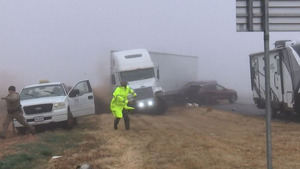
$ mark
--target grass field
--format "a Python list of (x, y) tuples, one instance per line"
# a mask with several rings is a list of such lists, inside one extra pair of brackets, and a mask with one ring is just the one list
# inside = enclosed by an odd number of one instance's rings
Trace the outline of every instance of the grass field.
[[(80, 128), (85, 126), (82, 125), (72, 130), (68, 130), (57, 128), (53, 128), (52, 127), (53, 131), (46, 131), (39, 133), (35, 136), (28, 135), (24, 136), (13, 136), (7, 139), (0, 142), (4, 146), (1, 146), (3, 149), (0, 154), (0, 169), (27, 169), (36, 168), (41, 169), (45, 167), (45, 163), (47, 165), (52, 156), (63, 155), (65, 151), (69, 149), (76, 148), (83, 139), (86, 138), (82, 128)], [(11, 142), (13, 144), (4, 144), (7, 142)]]
[[(204, 108), (187, 108), (180, 107), (171, 109), (164, 115), (157, 116), (141, 115), (135, 114), (131, 116), (131, 130), (128, 131), (124, 130), (124, 125), (122, 121), (117, 131), (113, 130), (113, 119), (111, 114), (104, 114), (81, 118), (77, 127), (72, 130), (57, 129), (40, 133), (35, 136), (12, 137), (4, 141), (0, 141), (0, 145), (5, 155), (1, 157), (0, 169), (28, 168), (39, 169), (71, 169), (83, 163), (88, 163), (93, 165), (94, 169), (114, 169), (118, 168), (127, 169), (203, 169), (241, 169), (262, 169), (266, 168), (265, 154), (265, 126), (264, 119), (260, 117), (252, 117)], [(273, 121), (273, 155), (274, 169), (295, 169), (300, 168), (300, 144), (299, 123), (277, 121)], [(61, 155), (62, 157), (54, 160), (50, 160), (53, 155)]]

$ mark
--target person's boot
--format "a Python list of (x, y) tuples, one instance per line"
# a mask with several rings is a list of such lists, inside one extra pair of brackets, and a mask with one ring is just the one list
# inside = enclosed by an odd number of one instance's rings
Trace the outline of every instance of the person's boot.
[(5, 139), (7, 137), (3, 134), (0, 134), (0, 139)]
[(116, 118), (115, 117), (114, 124), (114, 129), (117, 130), (118, 128), (118, 124), (120, 119)]

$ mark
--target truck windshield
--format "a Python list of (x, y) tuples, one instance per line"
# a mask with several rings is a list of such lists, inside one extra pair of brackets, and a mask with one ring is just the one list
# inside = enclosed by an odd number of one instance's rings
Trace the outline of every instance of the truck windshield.
[(135, 81), (140, 80), (147, 79), (155, 77), (154, 70), (153, 68), (149, 68), (145, 69), (141, 69), (130, 71), (120, 72), (120, 74), (122, 81)]
[(64, 96), (65, 96), (65, 92), (62, 86), (60, 85), (50, 85), (46, 86), (41, 86), (26, 88), (23, 89), (20, 95), (20, 99), (23, 100), (39, 98), (46, 97)]

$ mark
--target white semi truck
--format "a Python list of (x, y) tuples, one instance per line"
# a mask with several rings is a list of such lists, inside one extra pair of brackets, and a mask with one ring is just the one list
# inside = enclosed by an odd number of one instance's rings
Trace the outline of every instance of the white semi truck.
[[(296, 44), (291, 41), (277, 41), (275, 44), (275, 49), (271, 50), (269, 55), (270, 59), (270, 74), (271, 96), (271, 106), (273, 111), (273, 115), (275, 115), (279, 112), (286, 113), (295, 112), (300, 113), (300, 95), (299, 91), (300, 85), (300, 44)], [(251, 54), (250, 55), (251, 85), (253, 93), (253, 97), (254, 101), (258, 108), (265, 108), (265, 77), (264, 56), (264, 52), (257, 53)]]
[(154, 109), (159, 108), (160, 112), (165, 109), (165, 102), (164, 98), (166, 93), (169, 91), (177, 91), (187, 83), (193, 81), (197, 80), (197, 70), (198, 58), (193, 56), (179, 55), (155, 52), (151, 52), (145, 49), (133, 49), (135, 50), (117, 51), (111, 51), (111, 67), (112, 89), (115, 89), (119, 85), (121, 81), (127, 81), (129, 85), (137, 94), (134, 102), (134, 106), (141, 110)]

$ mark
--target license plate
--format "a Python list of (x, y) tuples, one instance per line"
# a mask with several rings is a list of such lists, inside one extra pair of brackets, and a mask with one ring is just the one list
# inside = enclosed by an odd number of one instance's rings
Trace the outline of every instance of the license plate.
[(40, 122), (44, 121), (44, 117), (42, 117), (38, 116), (40, 117), (35, 117), (34, 120), (36, 122)]

